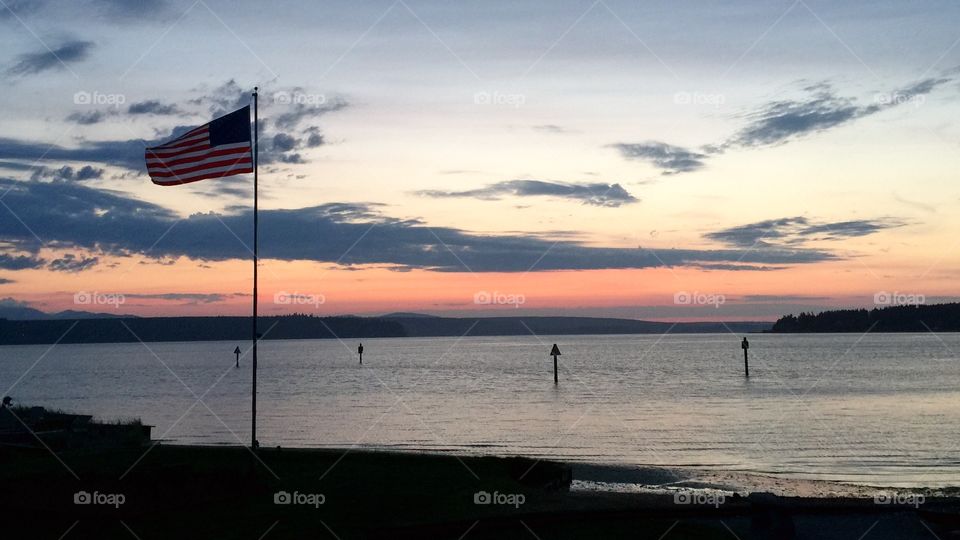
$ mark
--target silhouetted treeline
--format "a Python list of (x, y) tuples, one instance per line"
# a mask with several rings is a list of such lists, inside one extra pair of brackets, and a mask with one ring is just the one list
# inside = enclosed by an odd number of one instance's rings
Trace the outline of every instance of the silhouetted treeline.
[(892, 306), (881, 308), (826, 311), (818, 314), (810, 313), (801, 313), (797, 315), (788, 315), (775, 322), (771, 331), (783, 333), (830, 332), (917, 332), (940, 331), (947, 332), (960, 331), (960, 303), (949, 303), (945, 304)]
[[(770, 328), (770, 324), (761, 322), (697, 323), (667, 323), (623, 319), (576, 317), (483, 317), (453, 318), (411, 315), (375, 317), (324, 317), (304, 315), (260, 317), (258, 326), (264, 340), (395, 337), (451, 337), (470, 336), (616, 334), (761, 332)], [(236, 341), (250, 339), (251, 317), (157, 317), (150, 318), (71, 319), (57, 320), (0, 320), (0, 345), (67, 343), (102, 343), (182, 341)]]

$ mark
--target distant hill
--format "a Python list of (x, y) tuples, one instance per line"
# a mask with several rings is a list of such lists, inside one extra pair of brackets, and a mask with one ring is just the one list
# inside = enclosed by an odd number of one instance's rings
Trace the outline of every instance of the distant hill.
[(804, 313), (782, 317), (774, 323), (771, 332), (782, 333), (878, 332), (953, 332), (960, 331), (960, 303), (944, 303), (946, 304), (898, 306), (870, 309), (857, 309), (826, 311), (818, 314)]
[(429, 318), (417, 317), (391, 317), (403, 326), (409, 337), (459, 336), (466, 335), (485, 336), (514, 335), (640, 334), (677, 333), (727, 333), (731, 331), (741, 333), (769, 331), (770, 323), (760, 322), (731, 322), (727, 323), (707, 322), (675, 323), (626, 319), (581, 317), (516, 317), (468, 317), (458, 318), (436, 317)]
[(107, 318), (135, 318), (131, 315), (107, 313), (99, 313), (71, 310), (67, 310), (55, 313), (47, 313), (28, 306), (24, 303), (8, 298), (0, 299), (0, 319), (19, 320), (39, 320), (62, 319)]
[[(632, 334), (732, 332), (743, 333), (767, 331), (771, 323), (752, 322), (710, 323), (668, 323), (620, 319), (577, 317), (496, 317), (450, 318), (399, 314), (385, 317), (323, 317), (300, 315), (260, 317), (259, 327), (265, 339), (348, 339), (382, 337), (439, 337), (523, 335)], [(247, 340), (250, 336), (250, 317), (157, 317), (153, 318), (51, 319), (43, 320), (0, 320), (0, 345), (66, 343), (89, 343), (187, 341)]]

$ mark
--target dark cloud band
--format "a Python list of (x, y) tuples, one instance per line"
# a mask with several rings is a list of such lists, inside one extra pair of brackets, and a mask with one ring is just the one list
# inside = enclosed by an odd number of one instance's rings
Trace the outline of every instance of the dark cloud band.
[[(376, 205), (335, 203), (306, 208), (266, 210), (260, 212), (261, 256), (270, 259), (333, 262), (348, 265), (377, 264), (402, 269), (416, 268), (450, 272), (523, 272), (528, 271), (643, 268), (670, 266), (704, 266), (727, 264), (729, 269), (749, 270), (837, 259), (837, 255), (824, 250), (795, 248), (698, 250), (595, 247), (572, 241), (517, 234), (487, 235), (446, 227), (431, 227), (419, 220), (394, 218), (380, 214)], [(183, 219), (168, 209), (118, 194), (73, 183), (0, 180), (0, 190), (9, 190), (3, 201), (13, 212), (0, 212), (0, 237), (27, 242), (35, 234), (47, 244), (88, 250), (93, 253), (120, 256), (138, 254), (157, 259), (181, 257), (214, 261), (250, 258), (252, 215), (246, 208), (223, 214), (209, 213), (192, 215)]]

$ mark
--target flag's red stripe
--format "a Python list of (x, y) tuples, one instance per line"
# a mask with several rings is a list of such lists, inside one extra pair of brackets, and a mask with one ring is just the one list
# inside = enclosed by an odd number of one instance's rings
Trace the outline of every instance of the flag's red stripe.
[(183, 154), (187, 154), (211, 149), (212, 147), (208, 144), (204, 143), (196, 146), (188, 147), (178, 150), (159, 151), (152, 149), (147, 149), (147, 157), (153, 157), (157, 159), (176, 157)]
[(179, 175), (184, 175), (205, 169), (227, 166), (234, 164), (253, 163), (249, 155), (240, 158), (223, 160), (202, 165), (173, 171), (168, 169), (150, 173), (150, 177), (167, 177)]
[(189, 149), (179, 152), (167, 154), (156, 154), (152, 151), (146, 153), (146, 160), (153, 160), (162, 161), (166, 159), (178, 159), (202, 156), (211, 151), (216, 150), (233, 150), (241, 148), (251, 148), (249, 141), (243, 143), (227, 144), (215, 146), (207, 146), (197, 149)]
[(216, 172), (201, 176), (182, 179), (161, 180), (153, 179), (153, 182), (158, 185), (168, 186), (175, 185), (180, 185), (195, 182), (201, 180), (213, 178), (220, 178), (237, 174), (251, 173), (253, 170), (252, 166), (241, 169), (236, 169), (232, 168), (226, 171)]
[(238, 149), (230, 154), (208, 157), (192, 158), (185, 163), (173, 164), (161, 161), (147, 165), (148, 173), (173, 171), (174, 172), (194, 170), (198, 167), (214, 167), (225, 161), (231, 160), (236, 161), (248, 158), (250, 154), (250, 148)]
[[(178, 158), (174, 157), (173, 159), (158, 156), (156, 157), (147, 156), (148, 161), (147, 163), (148, 169), (158, 166), (164, 167), (202, 161), (211, 157), (221, 156), (234, 154), (249, 153), (252, 147), (248, 147), (218, 150), (216, 147), (200, 155), (183, 158)], [(158, 163), (150, 163), (150, 159), (161, 159), (162, 161)]]

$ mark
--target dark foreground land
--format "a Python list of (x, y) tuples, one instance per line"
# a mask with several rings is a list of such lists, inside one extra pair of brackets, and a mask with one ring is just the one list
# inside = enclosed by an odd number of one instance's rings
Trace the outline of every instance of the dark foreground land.
[[(0, 503), (3, 538), (137, 538), (272, 539), (295, 538), (393, 538), (510, 539), (637, 538), (665, 539), (838, 538), (851, 539), (956, 538), (960, 527), (956, 499), (927, 499), (921, 507), (875, 504), (872, 499), (796, 499), (759, 495), (729, 497), (721, 504), (677, 504), (674, 495), (605, 493), (568, 491), (572, 468), (565, 465), (519, 458), (467, 457), (362, 451), (262, 449), (255, 454), (243, 447), (193, 447), (160, 445), (150, 448), (50, 452), (46, 448), (0, 447)], [(487, 492), (494, 503), (476, 504), (477, 492)]]

